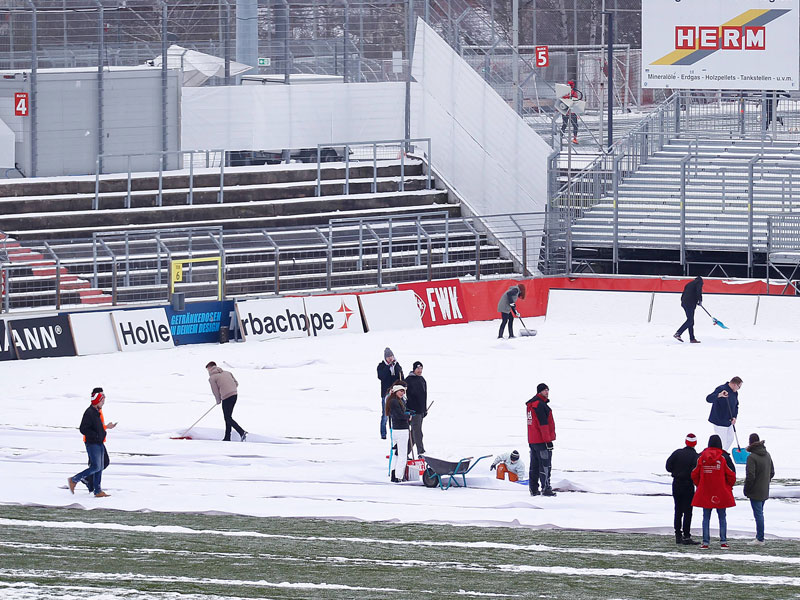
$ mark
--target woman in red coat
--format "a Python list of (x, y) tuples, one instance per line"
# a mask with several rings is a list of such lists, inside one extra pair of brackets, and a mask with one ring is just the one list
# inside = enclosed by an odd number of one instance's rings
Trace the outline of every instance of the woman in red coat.
[(699, 455), (696, 468), (692, 471), (691, 476), (697, 488), (692, 501), (692, 506), (703, 508), (702, 537), (701, 549), (708, 549), (710, 538), (710, 520), (712, 509), (716, 509), (719, 520), (719, 530), (721, 549), (728, 549), (727, 538), (726, 508), (736, 506), (732, 490), (736, 477), (732, 462), (727, 452), (722, 449), (721, 438), (717, 435), (712, 435), (709, 439), (708, 447)]

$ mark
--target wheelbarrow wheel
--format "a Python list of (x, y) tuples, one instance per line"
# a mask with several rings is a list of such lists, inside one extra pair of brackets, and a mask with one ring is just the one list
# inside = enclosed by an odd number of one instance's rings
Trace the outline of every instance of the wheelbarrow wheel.
[(423, 483), (426, 487), (431, 488), (439, 486), (438, 477), (432, 469), (429, 467), (423, 472), (422, 479)]

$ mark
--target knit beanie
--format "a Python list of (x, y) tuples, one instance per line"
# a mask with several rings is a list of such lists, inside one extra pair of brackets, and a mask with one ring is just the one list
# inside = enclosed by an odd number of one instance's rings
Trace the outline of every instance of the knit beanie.
[(722, 444), (721, 439), (719, 435), (714, 434), (710, 436), (708, 444), (708, 447), (712, 447), (722, 449)]
[(386, 347), (384, 351), (384, 359), (386, 359), (394, 356), (393, 351), (388, 347)]
[(101, 391), (94, 392), (91, 397), (91, 404), (94, 406), (98, 405), (101, 402), (105, 399), (105, 395), (104, 394), (101, 389)]
[(419, 367), (423, 367), (423, 365), (420, 361), (416, 361), (413, 363), (412, 370), (416, 370)]
[(688, 433), (685, 439), (686, 446), (691, 447), (695, 447), (697, 443), (697, 439), (695, 435), (692, 433)]
[(520, 456), (518, 451), (517, 450), (513, 450), (510, 455), (510, 460), (514, 462), (515, 462), (520, 459), (519, 458)]
[(540, 383), (537, 387), (537, 394), (538, 394), (545, 390), (549, 390), (549, 386), (544, 383)]

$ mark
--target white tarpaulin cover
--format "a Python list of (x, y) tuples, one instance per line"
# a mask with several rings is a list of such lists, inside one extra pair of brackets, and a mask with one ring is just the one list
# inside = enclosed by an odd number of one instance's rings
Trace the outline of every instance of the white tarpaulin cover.
[(184, 89), (182, 97), (182, 149), (221, 148), (232, 150), (275, 150), (314, 147), (318, 144), (403, 138), (404, 132), (404, 82), (374, 83), (243, 86), (218, 86)]
[(15, 165), (15, 134), (1, 118), (0, 120), (0, 168), (13, 168)]
[[(173, 45), (168, 48), (168, 61), (167, 65), (169, 69), (178, 69), (183, 71), (183, 87), (199, 87), (211, 77), (223, 77), (225, 73), (225, 62), (223, 58), (184, 48), (178, 45)], [(248, 71), (254, 68), (231, 60), (230, 65), (230, 75), (234, 76)], [(160, 55), (150, 62), (154, 66), (160, 67), (162, 63), (162, 56)]]

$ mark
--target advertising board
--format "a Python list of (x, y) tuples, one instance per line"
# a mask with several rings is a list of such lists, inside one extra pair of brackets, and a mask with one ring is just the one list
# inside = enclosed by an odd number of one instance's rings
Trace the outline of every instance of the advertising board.
[(468, 322), (468, 316), (464, 308), (463, 299), (461, 291), (461, 282), (457, 279), (411, 283), (398, 284), (398, 290), (410, 290), (414, 291), (423, 324), (426, 327)]
[(245, 341), (304, 337), (308, 336), (308, 319), (306, 315), (303, 299), (299, 297), (247, 300), (236, 302), (236, 311), (241, 335)]
[(352, 333), (364, 333), (364, 329), (357, 296), (353, 295), (338, 295), (336, 296), (311, 296), (303, 298), (308, 318), (311, 336)]
[(173, 348), (174, 344), (164, 308), (155, 308), (151, 309), (122, 311), (114, 311), (110, 313), (114, 327), (114, 331), (119, 349), (124, 352), (133, 351)]
[(8, 321), (7, 325), (10, 329), (11, 339), (17, 358), (22, 359), (68, 356), (76, 356), (76, 351), (71, 331), (69, 320), (66, 315), (56, 315), (29, 319), (13, 320)]

